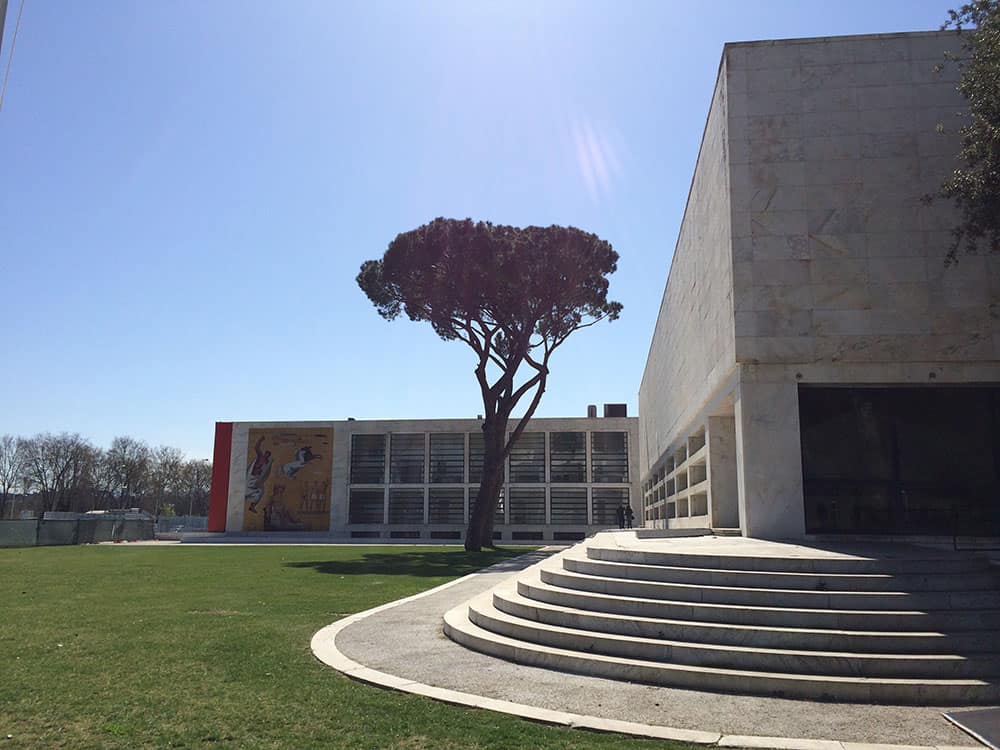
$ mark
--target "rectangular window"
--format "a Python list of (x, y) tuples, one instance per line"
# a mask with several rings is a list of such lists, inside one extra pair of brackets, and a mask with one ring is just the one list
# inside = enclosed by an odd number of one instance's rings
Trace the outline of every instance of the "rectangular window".
[(477, 432), (469, 433), (469, 483), (474, 484), (478, 484), (481, 482), (484, 457), (484, 438), (482, 432)]
[(625, 488), (592, 488), (592, 505), (593, 523), (608, 526), (617, 526), (616, 508), (629, 502), (629, 489)]
[(577, 488), (559, 487), (550, 489), (551, 509), (551, 524), (570, 524), (585, 525), (587, 521), (587, 488)]
[(628, 432), (592, 432), (591, 437), (591, 443), (592, 483), (628, 483)]
[(510, 483), (543, 483), (545, 479), (545, 434), (536, 432), (532, 433), (526, 432), (521, 434), (510, 453)]
[(581, 483), (586, 482), (586, 432), (555, 432), (550, 434), (550, 469), (551, 483)]
[(799, 386), (799, 407), (806, 530), (811, 533), (984, 534), (1000, 527), (1000, 390), (997, 386), (833, 387)]
[(382, 434), (351, 434), (351, 455), (350, 480), (352, 484), (383, 484), (385, 479), (385, 442), (386, 436)]
[(510, 507), (510, 524), (545, 524), (545, 488), (523, 488), (508, 488)]
[(463, 434), (432, 433), (430, 437), (430, 483), (463, 483), (465, 470), (465, 439)]
[(432, 487), (429, 491), (429, 523), (460, 524), (465, 523), (464, 510), (464, 498), (465, 492), (464, 488), (448, 488)]
[(382, 524), (384, 520), (384, 494), (382, 489), (351, 489), (349, 501), (349, 523), (356, 524)]
[(423, 502), (424, 494), (422, 489), (411, 489), (391, 488), (389, 494), (389, 524), (398, 524), (419, 525), (423, 523)]
[(424, 433), (396, 433), (391, 435), (390, 448), (390, 483), (397, 484), (422, 484), (424, 479), (424, 453), (425, 437)]

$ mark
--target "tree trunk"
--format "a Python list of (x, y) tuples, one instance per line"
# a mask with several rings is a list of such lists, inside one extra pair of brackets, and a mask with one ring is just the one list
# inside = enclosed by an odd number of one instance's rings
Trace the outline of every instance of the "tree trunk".
[(504, 479), (504, 467), (507, 420), (498, 418), (484, 423), (484, 454), (481, 481), (474, 506), (471, 512), (465, 540), (465, 550), (479, 552), (484, 547), (493, 548), (493, 529), (495, 512)]

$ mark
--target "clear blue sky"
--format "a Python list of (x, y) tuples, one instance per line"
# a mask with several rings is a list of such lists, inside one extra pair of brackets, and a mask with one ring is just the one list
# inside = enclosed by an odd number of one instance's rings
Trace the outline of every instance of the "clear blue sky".
[[(441, 343), (427, 325), (383, 321), (354, 283), (361, 261), (381, 256), (392, 237), (438, 216), (484, 219), (510, 224), (572, 224), (609, 239), (621, 256), (611, 295), (625, 305), (620, 321), (579, 332), (558, 352), (539, 416), (584, 415), (587, 403), (625, 401), (634, 415), (637, 392), (724, 41), (934, 29), (950, 5), (918, 0), (750, 2), (375, 2), (295, 1), (67, 2), (27, 0), (0, 124), (0, 302), (3, 337), (0, 371), (0, 433), (78, 431), (103, 446), (119, 433), (177, 446), (193, 457), (211, 456), (214, 420), (462, 417), (481, 412), (471, 353), (461, 342)], [(11, 0), (1, 60), (6, 65), (19, 0)]]

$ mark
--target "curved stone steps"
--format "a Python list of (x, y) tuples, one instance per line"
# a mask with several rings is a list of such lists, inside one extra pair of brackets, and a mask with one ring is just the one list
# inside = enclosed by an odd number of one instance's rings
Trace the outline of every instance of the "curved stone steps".
[(965, 591), (988, 591), (997, 589), (1000, 575), (991, 570), (937, 575), (904, 573), (894, 575), (883, 573), (832, 573), (761, 571), (695, 567), (685, 567), (600, 560), (578, 555), (567, 555), (562, 562), (568, 571), (587, 575), (634, 580), (727, 587), (764, 588), (816, 591), (897, 592), (946, 592), (958, 589)]
[(469, 606), (463, 605), (450, 610), (444, 617), (444, 633), (456, 642), (483, 653), (523, 664), (596, 676), (697, 690), (830, 700), (902, 704), (936, 704), (961, 705), (992, 702), (1000, 699), (998, 684), (976, 679), (923, 679), (852, 677), (761, 672), (653, 662), (633, 658), (617, 657), (541, 645), (512, 638), (483, 629), (469, 619)]
[(955, 654), (968, 655), (995, 651), (1000, 640), (1000, 630), (978, 630), (948, 633), (931, 631), (873, 631), (765, 626), (632, 616), (592, 611), (550, 604), (522, 596), (512, 587), (493, 591), (493, 606), (500, 611), (513, 616), (550, 625), (624, 636), (760, 648), (779, 648), (797, 650), (845, 651), (865, 650), (877, 653), (936, 654), (949, 647)]
[(652, 539), (618, 533), (604, 534), (537, 564), (450, 613), (446, 629), (456, 640), (479, 650), (527, 664), (675, 687), (803, 698), (947, 705), (996, 702), (1000, 694), (1000, 578), (985, 559), (912, 547), (867, 547), (871, 553), (741, 539)]
[(939, 610), (928, 612), (917, 610), (843, 610), (740, 605), (627, 597), (596, 592), (566, 589), (540, 581), (518, 579), (518, 592), (529, 598), (553, 604), (600, 612), (665, 619), (679, 619), (732, 624), (859, 630), (960, 631), (1000, 628), (1000, 608), (969, 611)]
[(552, 625), (523, 619), (498, 610), (489, 599), (481, 599), (469, 607), (469, 619), (483, 629), (518, 640), (575, 651), (638, 659), (645, 661), (756, 672), (775, 671), (785, 673), (844, 676), (946, 679), (976, 677), (980, 678), (1000, 675), (1000, 657), (994, 654), (963, 656), (951, 654), (886, 654), (866, 652), (846, 652), (795, 650), (700, 643), (610, 634)]
[(667, 552), (657, 550), (604, 546), (599, 542), (586, 548), (586, 555), (592, 559), (626, 563), (717, 569), (805, 573), (878, 574), (957, 574), (990, 571), (989, 562), (983, 558), (971, 555), (922, 553), (921, 557), (889, 556), (881, 558), (831, 557), (818, 558), (793, 556), (764, 557), (745, 555), (717, 555)]
[(756, 588), (633, 580), (575, 573), (569, 570), (542, 568), (541, 575), (543, 581), (563, 588), (622, 596), (735, 605), (753, 605), (763, 601), (774, 607), (829, 609), (894, 610), (1000, 609), (1000, 592), (994, 591), (951, 592), (929, 591), (919, 592), (891, 591), (806, 591), (795, 589)]

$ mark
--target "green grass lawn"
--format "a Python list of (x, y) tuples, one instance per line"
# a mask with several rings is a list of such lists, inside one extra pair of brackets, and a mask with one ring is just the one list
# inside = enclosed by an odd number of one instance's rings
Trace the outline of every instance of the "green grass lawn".
[(379, 748), (593, 748), (664, 747), (663, 743), (544, 726), (497, 714), (444, 705), (424, 698), (379, 689), (351, 681), (315, 660), (308, 646), (313, 633), (336, 619), (440, 584), (523, 550), (508, 550), (472, 555), (451, 547), (309, 547), (85, 546), (0, 550), (0, 748), (100, 747)]

